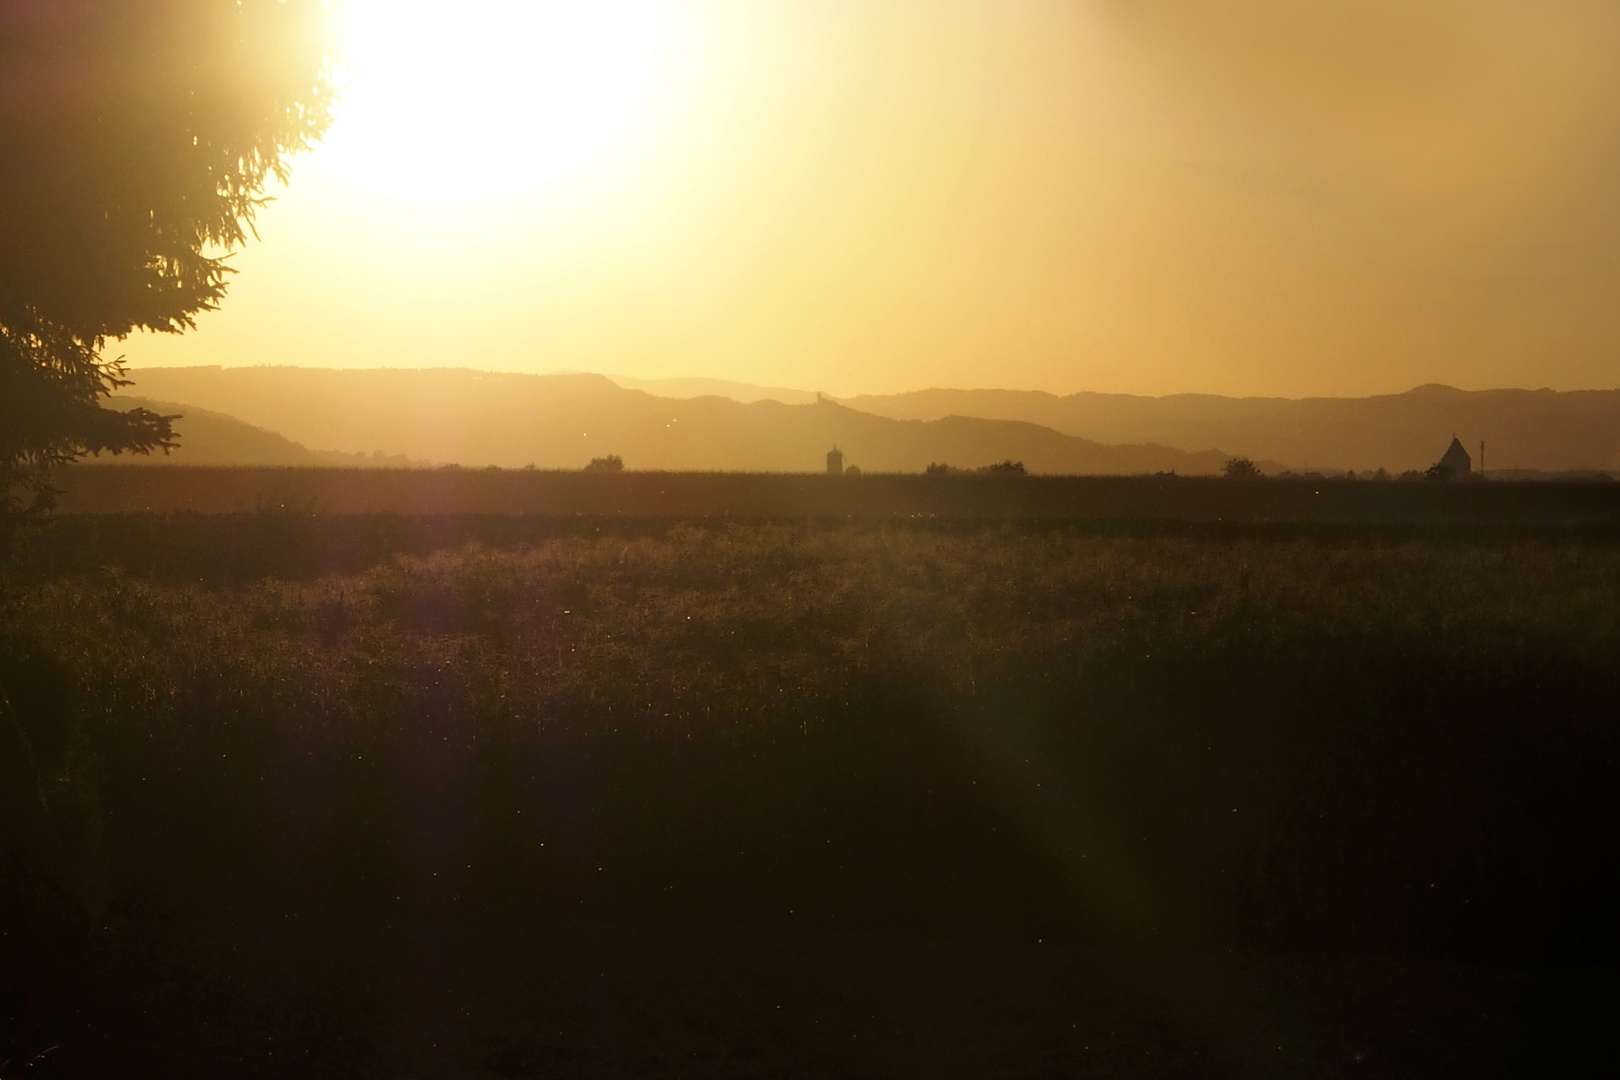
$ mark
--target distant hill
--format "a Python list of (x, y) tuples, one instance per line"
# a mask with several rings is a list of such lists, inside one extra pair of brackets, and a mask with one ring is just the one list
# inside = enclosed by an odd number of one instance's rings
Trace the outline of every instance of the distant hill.
[(1229, 455), (1213, 449), (1191, 452), (1153, 445), (1109, 446), (1026, 422), (949, 416), (925, 422), (880, 417), (828, 401), (794, 405), (764, 399), (746, 404), (725, 397), (667, 398), (621, 387), (604, 376), (499, 374), (464, 370), (344, 370), (282, 367), (228, 368), (145, 368), (131, 372), (137, 392), (240, 418), (303, 444), (353, 453), (385, 453), (476, 466), (579, 468), (598, 455), (619, 454), (630, 469), (819, 472), (827, 449), (838, 444), (849, 462), (869, 471), (919, 472), (933, 461), (969, 468), (1009, 459), (1022, 460), (1031, 472), (1084, 474), (1207, 473), (1218, 471)]
[(301, 466), (404, 467), (420, 464), (402, 456), (386, 457), (379, 452), (367, 455), (313, 450), (278, 433), (245, 422), (230, 415), (176, 402), (119, 394), (107, 402), (110, 408), (125, 410), (142, 407), (164, 415), (180, 415), (174, 424), (181, 446), (165, 454), (160, 452), (150, 455), (105, 455), (90, 460), (108, 464)]
[(609, 379), (621, 387), (643, 391), (657, 396), (673, 398), (690, 398), (704, 396), (719, 396), (745, 403), (771, 399), (786, 404), (813, 404), (819, 396), (816, 392), (779, 387), (763, 386), (718, 379), (693, 378), (638, 379), (616, 375), (607, 375)]
[(1103, 443), (1153, 442), (1184, 449), (1218, 446), (1233, 453), (1307, 468), (1418, 470), (1436, 461), (1455, 433), (1478, 462), (1478, 443), (1486, 441), (1486, 469), (1552, 471), (1620, 469), (1620, 390), (1563, 392), (1508, 389), (1470, 392), (1432, 384), (1402, 394), (1357, 398), (1235, 398), (1194, 394), (1157, 397), (1088, 393), (1063, 396), (1031, 391), (932, 389), (900, 394), (859, 396), (840, 400), (852, 408), (897, 419), (928, 420), (953, 414), (1029, 422)]

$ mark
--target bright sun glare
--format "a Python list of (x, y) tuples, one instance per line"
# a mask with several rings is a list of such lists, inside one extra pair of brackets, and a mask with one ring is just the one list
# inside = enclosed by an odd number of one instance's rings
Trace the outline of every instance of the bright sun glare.
[(319, 155), (325, 165), (345, 178), (391, 195), (429, 202), (464, 202), (508, 194), (540, 184), (576, 168), (608, 145), (626, 124), (646, 92), (663, 36), (661, 12), (651, 0), (350, 0), (347, 84), (336, 122)]

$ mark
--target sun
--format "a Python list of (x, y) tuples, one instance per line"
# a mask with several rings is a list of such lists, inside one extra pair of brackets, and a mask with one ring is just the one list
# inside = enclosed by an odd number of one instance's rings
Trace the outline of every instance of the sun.
[(664, 34), (662, 11), (653, 0), (349, 0), (345, 90), (334, 126), (317, 154), (323, 167), (349, 180), (392, 196), (428, 202), (466, 202), (513, 194), (573, 171), (612, 142), (645, 98)]

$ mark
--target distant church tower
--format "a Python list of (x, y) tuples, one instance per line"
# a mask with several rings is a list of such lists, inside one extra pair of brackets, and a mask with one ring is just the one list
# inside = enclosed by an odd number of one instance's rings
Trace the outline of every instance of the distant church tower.
[(1470, 477), (1472, 472), (1472, 460), (1458, 438), (1454, 436), (1449, 447), (1438, 463), (1440, 467), (1448, 471), (1450, 477), (1454, 479), (1465, 479)]
[(835, 447), (826, 454), (826, 470), (828, 475), (835, 476), (842, 476), (844, 469), (844, 455)]

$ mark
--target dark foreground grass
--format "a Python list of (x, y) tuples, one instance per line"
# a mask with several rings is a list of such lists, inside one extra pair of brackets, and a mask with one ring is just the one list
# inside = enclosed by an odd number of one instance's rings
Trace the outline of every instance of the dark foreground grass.
[[(1383, 534), (1337, 529), (1089, 530), (1075, 527), (590, 523), (410, 555), (346, 552), (354, 521), (306, 521), (297, 535), (345, 563), (339, 576), (313, 558), (270, 577), (184, 532), (220, 529), (220, 519), (103, 519), (96, 544), (63, 544), (14, 567), (0, 622), (0, 677), (17, 715), (6, 749), (4, 1075), (56, 1043), (29, 1074), (103, 1075), (138, 1059), (151, 1075), (1500, 1075), (1579, 1066), (1610, 1006), (1617, 940), (1606, 883), (1616, 852), (1620, 547), (1567, 535)], [(146, 565), (98, 567), (118, 528), (170, 555)], [(235, 518), (235, 545), (274, 551), (284, 518)]]

